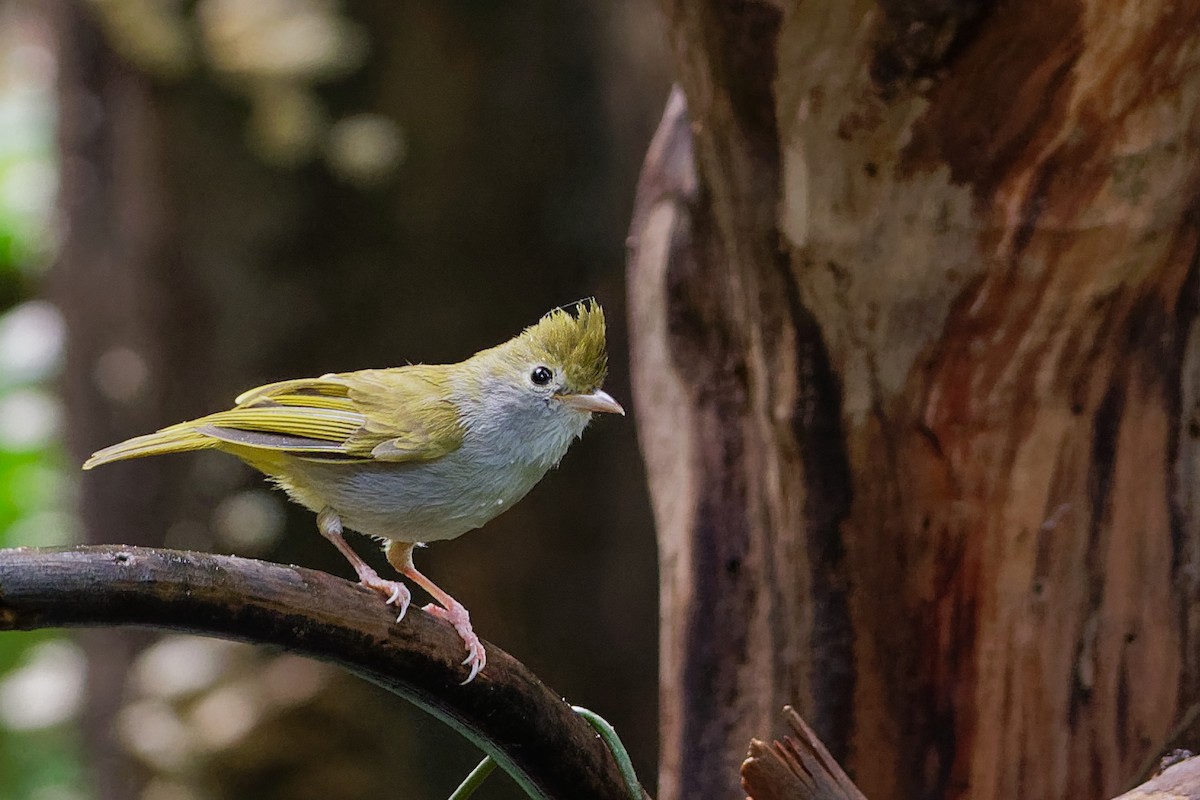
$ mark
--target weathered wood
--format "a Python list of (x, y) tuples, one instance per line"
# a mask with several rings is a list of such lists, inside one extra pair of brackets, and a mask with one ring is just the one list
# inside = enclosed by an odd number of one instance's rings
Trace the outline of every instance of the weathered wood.
[(1173, 764), (1143, 784), (1126, 793), (1121, 795), (1113, 800), (1200, 800), (1200, 757), (1191, 757)]
[[(782, 716), (794, 734), (768, 744), (757, 739), (752, 740), (748, 756), (741, 769), (743, 787), (751, 800), (867, 800), (829, 753), (816, 735), (791, 707), (786, 707)], [(1177, 751), (1163, 759), (1157, 772), (1148, 781), (1113, 800), (1200, 800), (1200, 760), (1187, 751)]]
[[(1158, 0), (1136, 4), (853, 2), (664, 2), (691, 128), (667, 119), (660, 135), (689, 136), (694, 190), (671, 194), (654, 188), (665, 159), (653, 149), (646, 165), (629, 266), (636, 399), (664, 557), (662, 798), (729, 798), (732, 787), (711, 780), (710, 765), (727, 758), (748, 727), (762, 730), (777, 706), (795, 701), (870, 798), (1103, 797), (1127, 785), (1200, 695), (1198, 393), (1200, 338), (1195, 325), (1200, 164), (1193, 156), (1200, 119), (1200, 8)], [(691, 711), (672, 700), (682, 692), (701, 698)]]
[[(805, 479), (798, 469), (798, 452), (777, 455), (763, 445), (793, 424), (811, 433), (804, 446), (821, 446), (837, 422), (825, 413), (803, 421), (786, 407), (767, 408), (772, 380), (762, 363), (744, 364), (736, 356), (739, 325), (761, 322), (753, 290), (727, 285), (724, 256), (713, 253), (705, 234), (714, 223), (694, 173), (692, 141), (681, 93), (673, 96), (649, 153), (639, 190), (631, 241), (629, 299), (639, 430), (654, 499), (659, 543), (662, 635), (660, 650), (660, 792), (667, 797), (726, 796), (737, 788), (736, 769), (744, 743), (771, 720), (775, 710), (816, 683), (828, 709), (847, 698), (842, 659), (845, 605), (831, 586), (829, 571), (838, 551), (823, 535), (832, 532), (839, 503), (839, 476), (832, 471)], [(827, 374), (819, 353), (801, 331), (778, 343), (774, 332), (759, 334), (798, 357), (815, 392)], [(751, 368), (765, 381), (761, 390), (750, 394), (742, 382)], [(809, 670), (803, 643), (816, 643), (818, 669)], [(764, 592), (757, 581), (775, 567), (784, 571)], [(812, 541), (796, 539), (807, 529), (797, 520), (806, 513), (812, 516)], [(779, 619), (801, 620), (798, 628), (776, 625)], [(825, 587), (818, 601), (808, 585)], [(820, 566), (810, 578), (808, 558)], [(735, 297), (741, 298), (733, 309), (723, 307)], [(792, 398), (797, 407), (811, 398)]]
[(545, 797), (559, 799), (628, 800), (622, 778), (606, 745), (566, 701), (545, 686), (519, 662), (489, 643), (487, 668), (473, 681), (463, 687), (462, 642), (450, 626), (414, 607), (400, 623), (375, 593), (323, 572), (227, 556), (136, 547), (106, 546), (42, 550), (24, 548), (0, 550), (0, 630), (25, 630), (46, 627), (136, 626), (217, 636), (282, 647), (341, 666), (418, 704), (466, 735)]
[(752, 740), (748, 757), (741, 767), (742, 785), (751, 800), (866, 800), (816, 735), (790, 705), (784, 709), (784, 719), (795, 734), (769, 744), (757, 739)]
[[(737, 769), (746, 741), (768, 725), (779, 707), (798, 698), (821, 698), (808, 709), (836, 753), (843, 753), (850, 691), (847, 609), (840, 577), (839, 519), (847, 513), (846, 472), (837, 464), (841, 450), (836, 386), (811, 317), (799, 304), (775, 226), (778, 157), (770, 95), (774, 56), (760, 44), (778, 27), (779, 14), (767, 5), (739, 4), (712, 10), (707, 4), (667, 4), (684, 87), (702, 111), (686, 111), (681, 94), (673, 98), (645, 162), (631, 229), (628, 283), (635, 403), (658, 529), (661, 559), (660, 794), (666, 798), (728, 797), (738, 792)], [(688, 41), (712, 42), (720, 54), (688, 50)], [(821, 469), (808, 471), (803, 462), (822, 453)]]
[(1196, 676), (1185, 669), (1197, 588), (1193, 574), (1198, 520), (1180, 515), (1174, 462), (1180, 449), (1180, 371), (1194, 314), (1198, 165), (1189, 155), (1200, 97), (1195, 10), (1157, 2), (1128, 7), (1137, 23), (1110, 9), (1016, 4), (997, 7), (960, 42), (937, 76), (926, 83), (872, 81), (863, 70), (875, 53), (876, 20), (822, 4), (800, 8), (781, 32), (778, 100), (785, 178), (782, 216), (802, 297), (818, 319), (843, 382), (845, 423), (855, 502), (845, 532), (856, 645), (855, 750), (874, 755), (853, 766), (868, 796), (1074, 797), (1111, 795), (1128, 781), (1196, 696)]

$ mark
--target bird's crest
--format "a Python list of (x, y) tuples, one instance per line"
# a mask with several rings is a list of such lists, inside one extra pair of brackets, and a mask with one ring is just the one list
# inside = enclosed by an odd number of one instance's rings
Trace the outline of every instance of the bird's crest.
[(575, 392), (590, 392), (600, 388), (607, 374), (606, 329), (603, 310), (594, 299), (575, 303), (574, 315), (564, 308), (558, 308), (551, 311), (535, 324), (525, 329), (520, 336), (535, 352), (542, 351), (549, 361), (562, 365), (569, 386)]

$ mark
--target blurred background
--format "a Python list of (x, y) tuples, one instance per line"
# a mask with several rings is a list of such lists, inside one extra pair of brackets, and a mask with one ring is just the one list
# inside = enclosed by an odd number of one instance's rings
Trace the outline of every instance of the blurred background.
[[(637, 170), (667, 94), (666, 44), (655, 4), (622, 0), (0, 0), (0, 546), (127, 543), (228, 552), (352, 574), (305, 513), (232, 458), (206, 453), (114, 465), (83, 476), (77, 465), (97, 447), (225, 406), (242, 390), (271, 380), (419, 361), (454, 361), (509, 337), (552, 307), (594, 294), (610, 315), (611, 394), (628, 400), (622, 257)], [(245, 645), (149, 632), (94, 630), (74, 633), (0, 634), (0, 798), (26, 800), (445, 797), (481, 756), (469, 744), (404, 702), (325, 665)], [(513, 654), (571, 702), (591, 707), (616, 725), (649, 787), (656, 758), (656, 563), (652, 529), (632, 420), (601, 419), (526, 500), (482, 530), (421, 552), (419, 567), (466, 604), (481, 635)], [(518, 789), (497, 773), (477, 797), (519, 798)], [(382, 570), (385, 564), (365, 539), (354, 544)]]

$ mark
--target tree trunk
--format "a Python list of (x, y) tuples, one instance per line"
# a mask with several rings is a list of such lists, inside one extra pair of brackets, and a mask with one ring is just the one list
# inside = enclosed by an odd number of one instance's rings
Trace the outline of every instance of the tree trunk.
[[(62, 387), (67, 414), (68, 447), (77, 458), (108, 443), (159, 427), (169, 415), (183, 418), (197, 410), (198, 397), (186, 395), (193, 381), (208, 382), (210, 363), (198, 345), (211, 333), (211, 312), (182, 263), (178, 237), (178, 207), (167, 186), (162, 113), (155, 107), (151, 82), (114, 54), (83, 5), (65, 0), (54, 5), (59, 36), (59, 137), (62, 168), (59, 205), (67, 225), (50, 283), (51, 292), (66, 320), (66, 362)], [(114, 718), (126, 700), (127, 682), (134, 658), (150, 639), (141, 631), (85, 632), (79, 637), (89, 659), (81, 739), (86, 752), (89, 782), (100, 800), (118, 800), (138, 796), (148, 773), (113, 737)], [(189, 479), (177, 463), (144, 463), (82, 481), (79, 508), (86, 541), (160, 544), (174, 512), (189, 499)]]
[(795, 702), (869, 798), (1101, 797), (1128, 787), (1197, 699), (1197, 468), (1196, 199), (1200, 168), (1191, 143), (1200, 97), (1200, 10), (1175, 4), (883, 3), (664, 3), (690, 126), (669, 109), (643, 173), (629, 274), (636, 399), (663, 556), (661, 798), (737, 797), (736, 765), (753, 730), (764, 730), (784, 702)]

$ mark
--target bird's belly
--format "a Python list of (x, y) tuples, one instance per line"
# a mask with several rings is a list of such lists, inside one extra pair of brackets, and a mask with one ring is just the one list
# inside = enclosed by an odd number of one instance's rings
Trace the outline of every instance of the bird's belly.
[(521, 499), (544, 476), (545, 470), (521, 465), (508, 465), (503, 469), (484, 467), (453, 455), (433, 462), (415, 463), (370, 462), (349, 464), (333, 462), (299, 462), (297, 471), (280, 483), (297, 499), (311, 508), (317, 505), (332, 508), (340, 517), (345, 527), (365, 534), (394, 540), (425, 542), (453, 538), (481, 526)]

